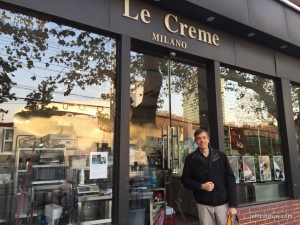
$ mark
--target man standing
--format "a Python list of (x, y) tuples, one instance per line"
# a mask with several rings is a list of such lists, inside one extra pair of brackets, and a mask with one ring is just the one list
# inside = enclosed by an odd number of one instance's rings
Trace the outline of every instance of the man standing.
[(226, 225), (228, 214), (232, 216), (237, 214), (236, 206), (237, 208), (236, 189), (235, 178), (227, 158), (226, 154), (216, 149), (210, 148), (209, 143), (210, 138), (207, 131), (202, 129), (197, 129), (194, 134), (195, 141), (198, 146), (197, 150), (191, 153), (186, 157), (181, 179), (182, 184), (185, 188), (193, 190), (193, 194), (196, 201), (200, 223), (200, 225)]

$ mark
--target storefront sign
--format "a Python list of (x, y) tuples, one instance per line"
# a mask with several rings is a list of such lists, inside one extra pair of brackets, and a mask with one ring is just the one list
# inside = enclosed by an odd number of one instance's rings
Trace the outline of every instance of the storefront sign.
[[(164, 20), (164, 24), (167, 31), (173, 34), (179, 34), (180, 36), (187, 37), (194, 39), (201, 42), (215, 46), (219, 46), (219, 38), (217, 34), (212, 34), (202, 29), (194, 27), (180, 21), (176, 15), (170, 14), (166, 14)], [(142, 9), (139, 14), (130, 15), (130, 7), (129, 0), (124, 0), (124, 12), (123, 16), (137, 21), (141, 20), (144, 23), (149, 25), (151, 16), (150, 12), (146, 9)], [(153, 32), (151, 34), (151, 39), (154, 41), (173, 46), (178, 47), (185, 49), (187, 48), (187, 43), (179, 39), (173, 38), (167, 36)]]

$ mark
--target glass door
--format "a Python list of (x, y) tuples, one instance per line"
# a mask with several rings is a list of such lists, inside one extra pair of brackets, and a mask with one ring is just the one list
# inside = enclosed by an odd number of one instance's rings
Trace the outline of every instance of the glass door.
[(175, 53), (171, 53), (167, 56), (157, 56), (131, 51), (131, 93), (130, 136), (129, 185), (130, 196), (129, 205), (129, 224), (166, 224), (170, 225), (193, 224), (198, 221), (196, 203), (193, 198), (192, 191), (186, 189), (181, 185), (180, 177), (185, 157), (197, 148), (193, 140), (193, 132), (200, 127), (208, 129), (206, 69), (204, 65), (198, 65), (190, 63), (186, 63), (182, 60), (177, 58)]

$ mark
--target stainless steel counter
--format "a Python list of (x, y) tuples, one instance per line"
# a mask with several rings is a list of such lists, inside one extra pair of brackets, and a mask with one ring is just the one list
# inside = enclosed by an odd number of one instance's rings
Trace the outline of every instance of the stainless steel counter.
[(82, 221), (82, 214), (83, 206), (82, 204), (90, 202), (99, 201), (111, 201), (112, 199), (112, 195), (105, 196), (101, 196), (96, 194), (94, 195), (88, 195), (78, 196), (78, 213), (77, 220), (78, 224), (84, 225), (88, 225), (106, 223), (110, 223), (112, 218), (98, 219), (86, 221)]

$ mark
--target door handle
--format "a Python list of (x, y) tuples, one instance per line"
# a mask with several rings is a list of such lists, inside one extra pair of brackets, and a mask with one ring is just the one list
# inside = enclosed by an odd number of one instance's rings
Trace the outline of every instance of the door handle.
[(176, 138), (177, 140), (176, 135), (176, 131), (174, 127), (171, 128), (172, 136), (172, 173), (173, 173), (176, 167), (176, 145), (177, 143)]
[[(162, 150), (163, 148), (162, 155), (162, 168), (165, 169), (170, 169), (170, 149), (171, 145), (170, 141), (171, 141), (170, 135), (171, 131), (171, 128), (168, 126), (166, 129), (166, 134), (165, 131), (165, 127), (162, 127)], [(167, 163), (165, 162), (165, 158), (166, 156)], [(166, 149), (166, 153), (165, 151)]]
[[(181, 163), (180, 146), (180, 129), (178, 125), (176, 128), (172, 128), (173, 147), (173, 152), (172, 156), (173, 156), (172, 160), (173, 164), (173, 169), (172, 167), (174, 173), (178, 173), (178, 171), (176, 171), (181, 169)], [(175, 161), (178, 160), (177, 162)]]
[(181, 169), (181, 153), (180, 148), (181, 150), (180, 141), (180, 135), (181, 135), (180, 131), (180, 127), (178, 126), (176, 131), (177, 135), (176, 133), (177, 139), (176, 137), (177, 142), (178, 154), (178, 168), (180, 172)]
[(171, 169), (171, 140), (172, 142), (171, 137), (171, 127), (168, 126), (167, 131), (167, 164), (168, 168), (166, 169)]
[(167, 135), (163, 132), (165, 132), (165, 128), (163, 127), (161, 127), (162, 135), (162, 169), (165, 169), (165, 139)]

